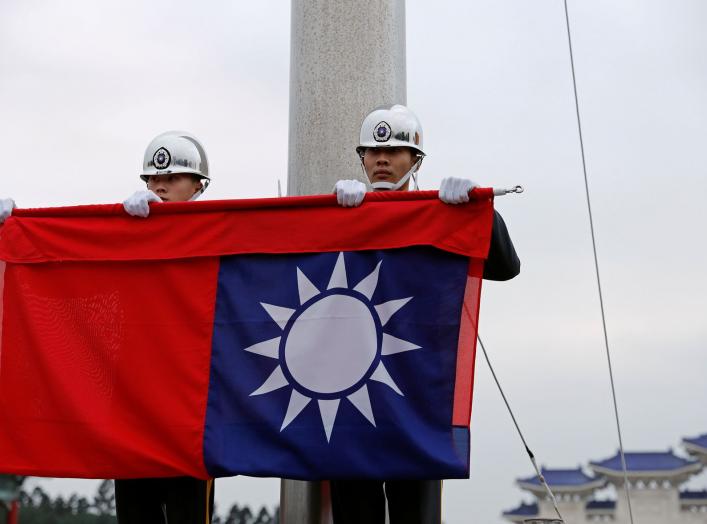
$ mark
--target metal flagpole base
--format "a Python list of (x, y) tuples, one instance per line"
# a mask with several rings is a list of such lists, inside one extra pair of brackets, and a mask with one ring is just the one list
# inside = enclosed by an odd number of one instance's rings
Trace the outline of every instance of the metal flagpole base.
[(280, 524), (332, 524), (332, 517), (330, 499), (330, 489), (328, 481), (304, 481), (285, 479), (281, 479), (280, 504)]

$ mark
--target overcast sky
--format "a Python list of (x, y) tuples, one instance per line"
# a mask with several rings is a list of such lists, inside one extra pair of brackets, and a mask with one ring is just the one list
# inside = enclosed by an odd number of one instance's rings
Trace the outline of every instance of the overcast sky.
[[(523, 264), (521, 275), (511, 282), (485, 284), (479, 328), (516, 414), (539, 461), (550, 467), (572, 467), (615, 454), (617, 445), (589, 232), (562, 0), (486, 0), (425, 2), (416, 0), (407, 3), (408, 104), (422, 119), (428, 156), (421, 174), (422, 188), (437, 188), (442, 176), (465, 176), (491, 186), (525, 185), (526, 193), (497, 200)], [(289, 68), (289, 2), (88, 1), (1, 0), (0, 5), (0, 154), (3, 172), (0, 196), (14, 198), (20, 207), (119, 202), (142, 185), (137, 178), (145, 146), (153, 136), (167, 129), (187, 129), (201, 138), (209, 154), (214, 181), (205, 199), (276, 196), (278, 179), (286, 184)], [(707, 3), (702, 0), (573, 0), (569, 2), (590, 185), (610, 341), (625, 443), (628, 450), (679, 450), (680, 438), (706, 432), (707, 364), (707, 250), (705, 243), (707, 176), (704, 159), (707, 135)], [(532, 471), (485, 364), (479, 359), (472, 422), (472, 479), (445, 483), (444, 517), (447, 524), (502, 522), (500, 512), (516, 505), (524, 496), (512, 483)], [(275, 480), (230, 479), (217, 481), (217, 499), (222, 510), (232, 503), (277, 504), (279, 483)], [(42, 481), (51, 492), (94, 491), (95, 481)], [(704, 476), (693, 481), (693, 487), (707, 488)]]

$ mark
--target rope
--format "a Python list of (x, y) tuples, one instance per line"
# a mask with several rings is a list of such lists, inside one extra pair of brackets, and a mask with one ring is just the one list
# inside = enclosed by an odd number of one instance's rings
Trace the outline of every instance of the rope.
[(596, 244), (587, 173), (585, 153), (579, 107), (577, 86), (574, 62), (569, 18), (567, 0), (563, 0), (564, 5), (569, 51), (576, 113), (583, 171), (587, 206), (588, 211), (598, 291), (600, 304), (603, 333), (611, 387), (614, 411), (619, 443), (620, 455), (624, 479), (624, 484), (631, 524), (634, 523), (632, 511), (626, 461), (624, 452), (618, 406), (608, 339), (604, 306)]
[(488, 356), (487, 352), (481, 339), (477, 333), (477, 338), (483, 352), (486, 361), (509, 413), (532, 464), (535, 470), (537, 476), (541, 484), (545, 489), (553, 505), (555, 511), (560, 520), (565, 522), (559, 510), (556, 499), (552, 491), (537, 465), (534, 455), (530, 449), (524, 437), (497, 376)]

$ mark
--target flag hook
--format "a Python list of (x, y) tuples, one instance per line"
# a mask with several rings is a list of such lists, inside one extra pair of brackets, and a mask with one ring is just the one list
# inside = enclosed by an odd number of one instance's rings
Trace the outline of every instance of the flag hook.
[(517, 185), (511, 188), (494, 188), (494, 196), (501, 196), (512, 193), (519, 194), (524, 192), (524, 188), (520, 185)]

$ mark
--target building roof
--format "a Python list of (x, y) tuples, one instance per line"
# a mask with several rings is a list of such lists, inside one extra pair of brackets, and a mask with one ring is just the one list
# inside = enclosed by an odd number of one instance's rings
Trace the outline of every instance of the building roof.
[(681, 500), (703, 500), (707, 499), (707, 490), (697, 491), (692, 491), (686, 490), (680, 492), (679, 496)]
[[(547, 469), (543, 467), (541, 472), (549, 486), (582, 486), (586, 484), (594, 482), (598, 479), (583, 472), (581, 468), (571, 469)], [(541, 484), (537, 476), (532, 476), (527, 478), (518, 479), (517, 483), (532, 484), (540, 486)]]
[(586, 510), (615, 510), (616, 504), (616, 500), (589, 500), (586, 505)]
[[(626, 452), (625, 455), (627, 470), (633, 472), (652, 471), (672, 471), (699, 464), (699, 462), (685, 459), (677, 456), (670, 450), (666, 452)], [(622, 466), (619, 451), (615, 455), (605, 460), (594, 462), (590, 462), (590, 466), (602, 468), (619, 472), (622, 471)]]
[(536, 516), (538, 513), (538, 504), (536, 503), (528, 504), (522, 503), (517, 507), (513, 509), (503, 512), (503, 516)]
[(684, 438), (683, 441), (684, 443), (703, 448), (707, 449), (707, 433), (694, 438)]

